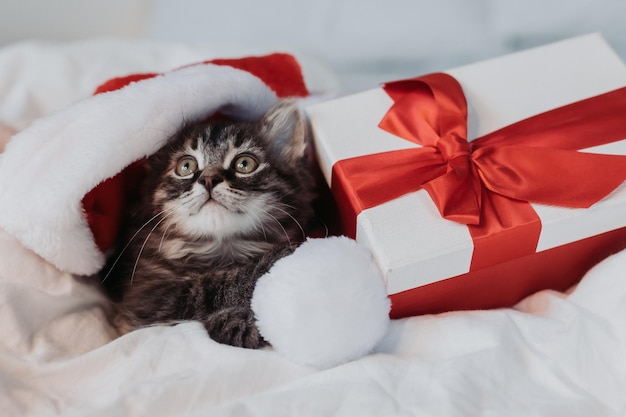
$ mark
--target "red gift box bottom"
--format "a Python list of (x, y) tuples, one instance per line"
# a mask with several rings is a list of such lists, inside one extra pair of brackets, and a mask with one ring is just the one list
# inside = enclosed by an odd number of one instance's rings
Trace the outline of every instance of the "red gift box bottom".
[(458, 310), (471, 310), (510, 307), (533, 293), (548, 289), (564, 291), (579, 282), (588, 270), (605, 258), (626, 248), (626, 228), (622, 228), (585, 239), (530, 255), (490, 267), (468, 273), (399, 293), (390, 296), (392, 302), (391, 317), (396, 318), (426, 314), (432, 314)]

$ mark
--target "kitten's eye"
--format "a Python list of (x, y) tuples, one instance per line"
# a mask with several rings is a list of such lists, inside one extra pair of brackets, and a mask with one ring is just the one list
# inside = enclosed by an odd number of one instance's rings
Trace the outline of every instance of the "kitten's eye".
[(236, 172), (244, 174), (248, 174), (253, 172), (257, 169), (259, 165), (257, 161), (253, 157), (249, 155), (242, 155), (235, 159), (234, 164), (234, 168)]
[(189, 156), (185, 156), (180, 159), (177, 164), (175, 171), (176, 174), (181, 177), (187, 177), (194, 174), (197, 171), (198, 167), (197, 161), (193, 157)]

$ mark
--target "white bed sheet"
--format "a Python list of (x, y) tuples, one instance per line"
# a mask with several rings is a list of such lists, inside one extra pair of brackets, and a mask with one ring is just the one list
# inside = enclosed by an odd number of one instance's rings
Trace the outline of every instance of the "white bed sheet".
[[(92, 283), (61, 273), (0, 229), (0, 414), (8, 416), (214, 416), (408, 416), (626, 416), (626, 252), (619, 253), (593, 269), (570, 295), (546, 291), (533, 295), (512, 309), (453, 313), (396, 320), (374, 353), (356, 361), (323, 371), (304, 367), (284, 359), (270, 349), (255, 351), (220, 345), (210, 340), (198, 323), (141, 329), (117, 339), (107, 320), (108, 304)], [(169, 45), (165, 55), (153, 55), (160, 47), (106, 41), (96, 52), (109, 56), (109, 65), (90, 65), (84, 51), (96, 49), (54, 46), (52, 53), (49, 46), (27, 44), (0, 52), (0, 120), (17, 128), (92, 91), (99, 81), (121, 73), (163, 69), (157, 63), (171, 67), (205, 58), (183, 46)], [(20, 62), (35, 66), (26, 71)], [(60, 66), (44, 66), (51, 60)], [(68, 65), (77, 69), (68, 75)]]

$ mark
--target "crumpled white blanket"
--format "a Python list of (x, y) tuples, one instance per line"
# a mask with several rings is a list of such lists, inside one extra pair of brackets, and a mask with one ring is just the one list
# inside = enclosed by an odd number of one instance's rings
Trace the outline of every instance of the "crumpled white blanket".
[(59, 271), (24, 248), (6, 233), (0, 233), (0, 408), (5, 416), (146, 416), (384, 416), (407, 415), (452, 416), (620, 416), (626, 414), (626, 282), (624, 278), (626, 252), (618, 253), (593, 269), (570, 295), (546, 291), (531, 296), (512, 309), (453, 313), (396, 320), (373, 354), (350, 363), (322, 371), (293, 364), (269, 349), (257, 351), (219, 345), (208, 338), (202, 326), (196, 323), (141, 329), (117, 339), (107, 320), (107, 303), (94, 286)]
[[(117, 338), (107, 319), (109, 305), (92, 282), (61, 272), (19, 244), (14, 238), (0, 229), (0, 413), (4, 416), (267, 416), (469, 416), (626, 416), (626, 258), (626, 252), (618, 253), (593, 269), (569, 295), (546, 291), (531, 296), (512, 309), (454, 313), (397, 320), (372, 354), (356, 361), (325, 370), (304, 367), (288, 361), (269, 349), (254, 351), (219, 345), (208, 338), (200, 324), (187, 323), (172, 327), (150, 327)], [(8, 74), (7, 62), (0, 52), (0, 73)], [(67, 59), (68, 49), (60, 48), (55, 56)], [(0, 95), (7, 91), (8, 82), (0, 81)], [(53, 68), (40, 75), (54, 78)], [(0, 113), (8, 117), (6, 100)], [(25, 46), (25, 54), (35, 51)]]

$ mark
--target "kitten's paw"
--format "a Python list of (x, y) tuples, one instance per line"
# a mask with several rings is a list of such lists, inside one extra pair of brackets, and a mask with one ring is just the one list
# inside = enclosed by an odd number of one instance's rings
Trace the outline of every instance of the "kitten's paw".
[(265, 346), (267, 343), (261, 335), (256, 325), (256, 321), (253, 313), (250, 309), (242, 308), (225, 308), (210, 315), (203, 323), (210, 337), (217, 342), (234, 346), (246, 348), (255, 349)]

